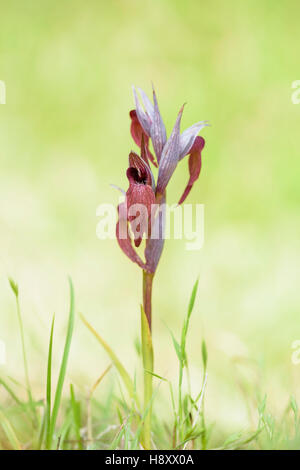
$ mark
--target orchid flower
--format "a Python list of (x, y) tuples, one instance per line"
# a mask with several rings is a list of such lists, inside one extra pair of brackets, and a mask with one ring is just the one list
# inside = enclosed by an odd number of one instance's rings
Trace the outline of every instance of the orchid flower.
[[(173, 130), (168, 138), (163, 120), (161, 116), (155, 91), (153, 87), (153, 104), (143, 90), (133, 88), (133, 92), (135, 104), (135, 109), (130, 111), (131, 124), (130, 129), (133, 140), (140, 149), (140, 155), (134, 152), (129, 154), (129, 166), (126, 173), (129, 181), (129, 188), (126, 193), (125, 201), (119, 211), (119, 221), (117, 225), (117, 237), (120, 247), (129, 258), (143, 269), (149, 273), (155, 273), (158, 264), (164, 243), (163, 230), (165, 195), (167, 186), (178, 164), (185, 156), (189, 155), (189, 180), (179, 200), (179, 204), (183, 203), (191, 190), (200, 173), (202, 152), (206, 141), (198, 135), (203, 128), (208, 125), (207, 121), (200, 121), (180, 133), (180, 127), (184, 106), (179, 111)], [(146, 234), (145, 263), (133, 248), (127, 224), (131, 226), (134, 236), (134, 243), (136, 247), (140, 246), (143, 236)], [(145, 211), (139, 216), (140, 222), (136, 224), (136, 217), (129, 214), (130, 208), (137, 204), (145, 206)], [(151, 221), (156, 226), (159, 236), (151, 239)], [(149, 164), (158, 167), (158, 176), (156, 184)], [(151, 207), (156, 204), (159, 206), (153, 218)], [(149, 147), (151, 141), (154, 152), (154, 156)], [(120, 234), (120, 226), (124, 228), (122, 238)], [(120, 212), (124, 213), (122, 219)], [(126, 211), (128, 215), (124, 215)]]
[[(151, 303), (153, 278), (164, 247), (164, 229), (166, 201), (166, 188), (178, 164), (185, 156), (189, 154), (189, 180), (179, 200), (179, 204), (183, 203), (190, 192), (201, 171), (201, 159), (205, 141), (198, 134), (207, 125), (207, 121), (201, 121), (193, 125), (181, 133), (180, 127), (184, 106), (180, 110), (169, 138), (160, 112), (155, 91), (153, 87), (153, 104), (142, 89), (138, 89), (140, 97), (133, 86), (135, 109), (130, 111), (131, 124), (130, 129), (132, 137), (140, 150), (140, 154), (131, 151), (129, 155), (129, 165), (126, 172), (129, 183), (129, 187), (125, 194), (125, 201), (118, 205), (118, 221), (116, 227), (116, 234), (119, 245), (126, 255), (143, 270), (143, 305), (141, 309), (142, 341), (142, 346), (144, 373), (144, 411), (145, 415), (142, 439), (144, 448), (151, 449), (151, 412), (152, 390), (153, 354), (151, 329), (152, 313)], [(144, 235), (146, 239), (144, 254), (144, 262), (135, 249), (141, 245)], [(151, 164), (158, 168), (158, 175), (156, 183), (151, 168)], [(151, 142), (154, 154), (150, 149)], [(132, 239), (129, 228), (133, 235)]]

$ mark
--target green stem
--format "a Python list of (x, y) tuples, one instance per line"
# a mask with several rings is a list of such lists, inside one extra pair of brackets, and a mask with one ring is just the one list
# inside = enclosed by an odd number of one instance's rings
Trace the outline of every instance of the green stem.
[(150, 331), (151, 333), (152, 321), (152, 290), (153, 280), (154, 274), (148, 272), (144, 270), (143, 273), (143, 303), (144, 311), (146, 315), (148, 322)]
[(179, 439), (181, 442), (183, 437), (182, 426), (182, 418), (183, 414), (182, 409), (182, 389), (183, 373), (183, 369), (182, 360), (180, 360), (179, 370), (179, 374), (178, 391), (179, 389), (178, 396), (178, 427)]
[(151, 421), (152, 407), (151, 403), (152, 399), (152, 384), (153, 360), (152, 337), (151, 333), (152, 297), (152, 287), (154, 274), (143, 271), (143, 303), (141, 336), (143, 356), (144, 380), (144, 415), (143, 438), (143, 444), (146, 449), (151, 449)]
[(35, 423), (36, 425), (36, 421), (35, 410), (33, 400), (30, 383), (29, 376), (28, 365), (27, 361), (25, 344), (24, 331), (21, 313), (19, 299), (18, 294), (16, 297), (17, 314), (19, 323), (21, 339), (22, 347), (22, 351), (24, 367), (26, 384), (27, 391), (28, 395), (28, 399), (33, 412), (34, 413)]

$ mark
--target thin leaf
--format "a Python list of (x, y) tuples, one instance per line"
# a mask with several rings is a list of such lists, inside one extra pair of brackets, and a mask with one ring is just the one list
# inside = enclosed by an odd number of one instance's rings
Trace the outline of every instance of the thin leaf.
[(50, 442), (51, 440), (50, 430), (51, 410), (51, 386), (52, 364), (52, 351), (53, 341), (54, 321), (55, 319), (53, 315), (53, 320), (52, 320), (50, 337), (48, 354), (47, 369), (47, 373), (46, 396), (46, 419), (45, 423), (46, 429), (46, 447), (49, 448), (51, 444)]
[(95, 391), (97, 387), (108, 372), (111, 368), (112, 364), (110, 364), (101, 375), (93, 385), (91, 389), (90, 390), (89, 395), (87, 401), (87, 425), (88, 439), (90, 442), (93, 438), (92, 433), (92, 408), (91, 410), (92, 404), (92, 396)]
[(197, 280), (193, 288), (189, 303), (187, 315), (182, 329), (181, 340), (181, 355), (185, 365), (186, 361), (186, 352), (185, 348), (186, 344), (186, 338), (188, 330), (191, 315), (194, 307), (196, 295), (197, 294), (198, 284), (199, 281)]
[(82, 440), (81, 438), (80, 431), (81, 423), (80, 408), (80, 404), (81, 403), (76, 400), (73, 386), (71, 383), (70, 388), (71, 400), (71, 404), (73, 415), (73, 420), (75, 431), (76, 438), (78, 442), (78, 449), (83, 450)]
[(23, 324), (19, 300), (19, 291), (17, 283), (13, 279), (9, 278), (9, 282), (12, 290), (15, 296), (16, 302), (17, 315), (19, 324), (21, 338), (22, 350), (24, 369), (28, 396), (28, 400), (31, 406), (34, 417), (35, 425), (37, 422), (33, 400), (30, 383), (29, 376), (27, 357), (26, 355), (25, 340)]
[(9, 442), (14, 450), (20, 450), (22, 449), (19, 441), (10, 423), (1, 410), (0, 413), (0, 422)]
[(170, 331), (172, 338), (172, 340), (176, 354), (180, 362), (181, 364), (182, 362), (182, 355), (181, 348), (179, 344), (175, 338), (175, 337), (171, 330)]
[(3, 379), (0, 378), (0, 385), (1, 385), (5, 388), (8, 393), (17, 404), (21, 406), (23, 405), (22, 403), (12, 390)]
[(143, 370), (147, 373), (148, 373), (153, 376), (163, 381), (167, 382), (169, 381), (165, 378), (157, 374), (146, 369)]
[(70, 291), (70, 307), (68, 325), (66, 338), (64, 350), (60, 370), (54, 401), (53, 409), (50, 422), (50, 430), (49, 443), (51, 449), (55, 427), (59, 409), (61, 400), (63, 386), (65, 378), (72, 337), (73, 332), (75, 315), (74, 300), (74, 292), (73, 285), (71, 279), (69, 279)]
[(82, 314), (80, 314), (81, 318), (83, 322), (96, 338), (105, 350), (114, 364), (119, 373), (128, 392), (131, 398), (134, 394), (134, 390), (133, 383), (128, 373), (115, 354), (112, 350), (108, 345), (98, 333), (88, 322)]
[(11, 278), (7, 279), (9, 280), (10, 286), (13, 292), (16, 297), (17, 299), (18, 297), (19, 292), (18, 288), (18, 284)]
[(208, 359), (206, 344), (204, 339), (202, 342), (202, 358), (204, 369), (204, 373), (206, 372), (207, 366), (207, 357)]

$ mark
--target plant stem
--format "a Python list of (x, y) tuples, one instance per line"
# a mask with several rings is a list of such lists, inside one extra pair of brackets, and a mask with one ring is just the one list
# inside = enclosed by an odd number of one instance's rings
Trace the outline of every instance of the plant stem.
[(151, 330), (151, 306), (153, 278), (154, 274), (143, 271), (143, 304), (141, 324), (142, 322), (141, 336), (143, 357), (144, 379), (144, 415), (143, 438), (143, 445), (145, 449), (151, 449), (151, 421), (152, 407), (151, 403), (152, 399), (152, 385), (153, 359), (152, 337)]
[(143, 273), (143, 303), (144, 311), (146, 315), (148, 322), (150, 331), (151, 333), (152, 315), (152, 289), (154, 273), (150, 273), (144, 270)]
[(24, 333), (23, 323), (21, 313), (19, 298), (18, 294), (16, 297), (17, 307), (17, 312), (20, 330), (21, 335), (22, 349), (23, 360), (24, 366), (26, 385), (28, 397), (28, 399), (34, 413), (33, 397), (32, 399), (32, 397), (31, 388), (29, 379), (28, 366), (26, 354), (25, 342)]
[(183, 438), (182, 425), (183, 416), (182, 409), (182, 391), (183, 371), (183, 364), (182, 360), (180, 360), (179, 371), (178, 394), (178, 428), (179, 438), (181, 442)]

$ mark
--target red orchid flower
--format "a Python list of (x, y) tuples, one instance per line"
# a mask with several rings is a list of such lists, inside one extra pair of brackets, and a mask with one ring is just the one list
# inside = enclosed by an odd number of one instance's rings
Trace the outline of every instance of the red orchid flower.
[[(131, 125), (130, 130), (134, 141), (140, 149), (141, 155), (131, 152), (129, 156), (129, 166), (126, 173), (129, 181), (129, 188), (126, 193), (125, 202), (118, 207), (119, 219), (116, 230), (118, 242), (121, 248), (128, 257), (145, 271), (151, 273), (155, 272), (162, 252), (164, 241), (164, 227), (166, 188), (178, 164), (185, 156), (189, 154), (189, 180), (178, 204), (183, 203), (190, 192), (201, 171), (201, 157), (205, 142), (203, 138), (197, 135), (201, 129), (208, 125), (207, 121), (201, 121), (193, 125), (181, 133), (180, 126), (184, 105), (180, 109), (173, 129), (169, 138), (167, 139), (166, 129), (159, 110), (156, 94), (153, 87), (153, 104), (142, 89), (138, 88), (140, 99), (134, 86), (133, 91), (136, 109), (130, 111)], [(145, 262), (139, 256), (132, 245), (132, 241), (129, 230), (129, 225), (132, 231), (134, 243), (136, 247), (140, 246), (144, 235), (146, 235)], [(150, 161), (154, 166), (158, 166), (158, 176), (156, 185), (150, 166)], [(151, 141), (155, 156), (155, 158), (148, 147)], [(132, 211), (133, 207), (141, 210)]]

